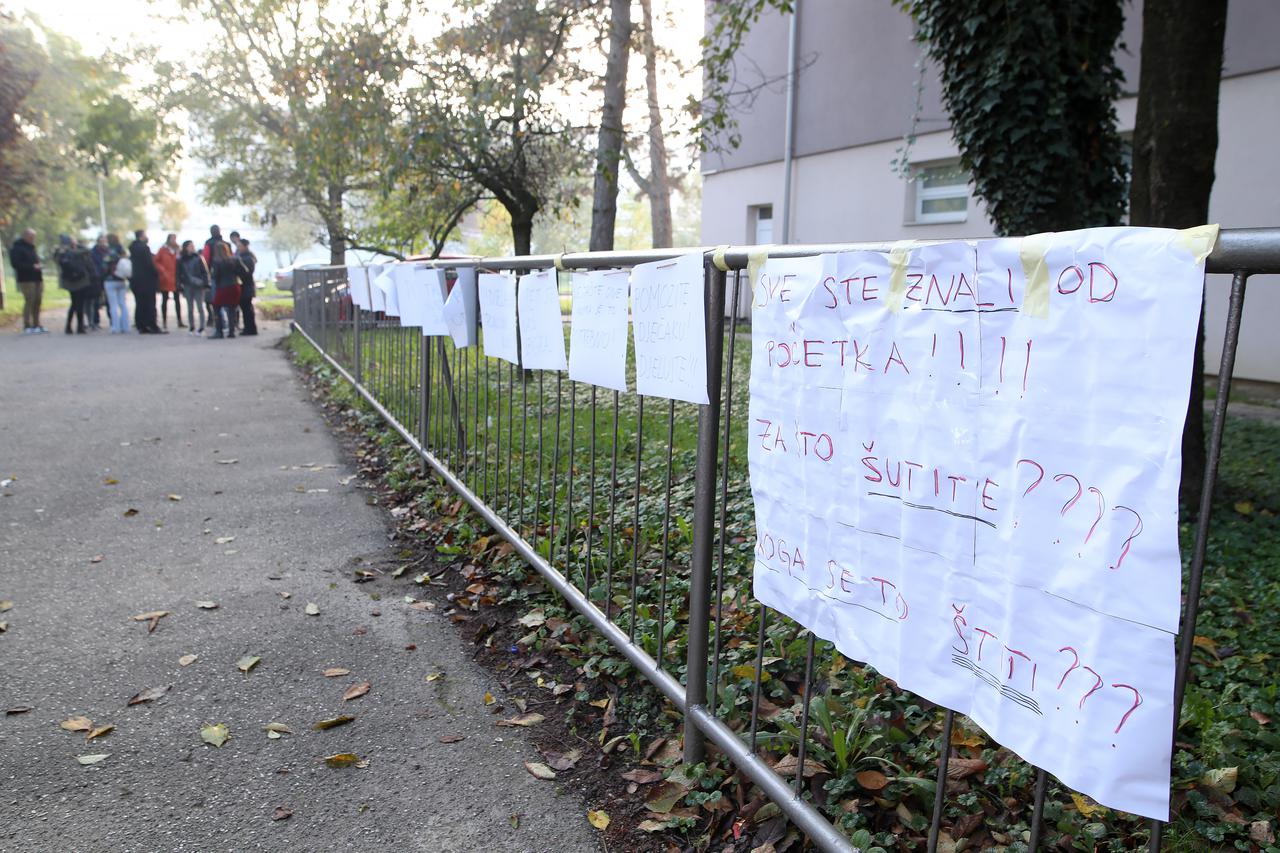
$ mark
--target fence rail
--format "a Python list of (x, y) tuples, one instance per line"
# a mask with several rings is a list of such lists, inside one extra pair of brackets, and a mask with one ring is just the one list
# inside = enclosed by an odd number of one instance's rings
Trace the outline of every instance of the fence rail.
[[(559, 372), (527, 371), (486, 355), (482, 346), (461, 349), (352, 304), (344, 267), (311, 268), (295, 272), (295, 327), (393, 429), (608, 641), (685, 716), (684, 759), (690, 764), (703, 761), (708, 739), (823, 851), (853, 851), (855, 846), (818, 808), (822, 791), (806, 789), (806, 755), (814, 746), (813, 726), (832, 722), (810, 718), (831, 713), (815, 678), (815, 659), (825, 667), (831, 650), (797, 625), (751, 600), (751, 498), (746, 472), (744, 379), (750, 349), (745, 320), (724, 306), (742, 304), (745, 271), (758, 246), (510, 257), (426, 262), (441, 268), (473, 267), (493, 271), (622, 268), (699, 251), (703, 252), (709, 405), (699, 406), (576, 383)], [(1175, 707), (1181, 709), (1199, 608), (1208, 532), (1247, 280), (1254, 273), (1280, 273), (1280, 229), (1224, 230), (1206, 265), (1208, 272), (1231, 274), (1230, 297), (1199, 518), (1188, 573), (1176, 671)], [(948, 770), (956, 714), (940, 710), (919, 710), (920, 731), (931, 735), (941, 714), (927, 849), (936, 850), (947, 802)], [(800, 684), (799, 718), (787, 729), (767, 720), (780, 715), (766, 694), (770, 680)], [(1042, 835), (1049, 774), (1036, 768), (1026, 847), (1037, 850)], [(768, 246), (770, 258), (855, 250), (890, 251), (888, 243)], [(798, 752), (793, 775), (784, 779), (766, 755)], [(755, 637), (754, 644), (735, 644), (724, 635), (726, 626)], [(1162, 824), (1151, 822), (1149, 847), (1160, 850)]]

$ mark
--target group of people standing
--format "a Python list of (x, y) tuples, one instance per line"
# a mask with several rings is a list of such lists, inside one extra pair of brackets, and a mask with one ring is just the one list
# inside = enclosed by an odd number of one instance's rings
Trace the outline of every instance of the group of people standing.
[[(132, 290), (135, 306), (133, 327), (141, 334), (167, 334), (169, 301), (172, 296), (177, 326), (194, 335), (205, 334), (207, 309), (212, 338), (234, 338), (238, 327), (243, 335), (257, 335), (254, 307), (256, 258), (247, 239), (232, 231), (229, 241), (223, 239), (219, 226), (213, 225), (203, 247), (197, 251), (192, 240), (179, 243), (176, 234), (168, 234), (163, 245), (153, 253), (144, 230), (137, 230), (127, 251), (115, 234), (101, 235), (91, 249), (83, 247), (75, 237), (62, 235), (54, 255), (59, 286), (68, 291), (72, 301), (67, 313), (65, 332), (71, 334), (100, 329), (101, 309), (105, 306), (112, 335), (129, 333), (130, 325), (126, 293)], [(40, 324), (40, 307), (43, 291), (43, 270), (33, 231), (29, 229), (10, 247), (10, 257), (24, 301), (23, 334), (39, 334), (47, 332)], [(187, 303), (187, 323), (183, 322), (181, 304), (183, 296)], [(161, 298), (157, 317), (157, 295)]]

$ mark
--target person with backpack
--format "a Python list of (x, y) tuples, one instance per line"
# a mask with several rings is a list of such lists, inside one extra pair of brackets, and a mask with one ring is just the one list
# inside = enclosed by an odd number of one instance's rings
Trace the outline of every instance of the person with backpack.
[[(206, 317), (205, 310), (206, 294), (210, 288), (209, 269), (201, 253), (196, 252), (193, 242), (189, 240), (182, 243), (177, 265), (177, 281), (187, 301), (188, 311), (188, 331), (192, 334), (203, 334), (205, 327)], [(196, 327), (196, 308), (199, 309), (200, 325)]]
[(105, 287), (105, 280), (108, 260), (110, 256), (108, 241), (105, 235), (99, 235), (90, 253), (94, 268), (93, 283), (90, 295), (87, 299), (87, 310), (90, 329), (99, 331), (101, 311), (104, 305), (107, 309), (109, 325), (110, 325), (110, 308), (106, 298)]
[(19, 289), (23, 296), (23, 335), (48, 333), (40, 324), (40, 309), (43, 292), (43, 273), (39, 254), (35, 244), (36, 232), (28, 227), (12, 245), (9, 251), (9, 258), (15, 273)]
[(254, 275), (257, 260), (250, 248), (250, 241), (246, 239), (240, 239), (240, 250), (237, 255), (242, 267), (240, 273), (241, 291), (239, 305), (243, 326), (242, 336), (254, 336), (258, 334), (254, 309), (253, 300), (256, 295), (256, 289)]
[(129, 287), (129, 280), (132, 274), (132, 264), (129, 257), (125, 255), (119, 240), (114, 234), (107, 234), (108, 251), (104, 284), (108, 300), (111, 334), (127, 334), (129, 330), (129, 315), (127, 303), (127, 294)]
[(65, 333), (72, 334), (72, 317), (76, 320), (76, 334), (86, 334), (86, 314), (87, 300), (91, 293), (93, 285), (92, 258), (88, 251), (79, 246), (78, 242), (68, 235), (60, 235), (59, 240), (60, 244), (54, 255), (57, 266), (59, 286), (69, 292), (71, 299), (66, 318)]

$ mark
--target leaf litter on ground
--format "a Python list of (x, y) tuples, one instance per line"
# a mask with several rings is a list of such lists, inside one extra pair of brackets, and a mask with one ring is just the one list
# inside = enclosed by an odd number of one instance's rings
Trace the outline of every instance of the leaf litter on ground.
[(216, 724), (206, 724), (200, 731), (200, 736), (203, 741), (216, 747), (221, 747), (230, 737), (228, 727), (223, 723)]
[(128, 705), (135, 705), (153, 701), (162, 697), (170, 689), (171, 685), (165, 685), (146, 689), (136, 694), (128, 700)]

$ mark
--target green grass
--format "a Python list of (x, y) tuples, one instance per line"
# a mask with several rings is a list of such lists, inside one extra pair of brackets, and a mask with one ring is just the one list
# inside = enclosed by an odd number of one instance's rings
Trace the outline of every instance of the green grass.
[[(469, 445), (464, 455), (455, 443), (445, 384), (433, 373), (429, 444), (459, 475), (614, 619), (678, 678), (683, 678), (696, 430), (696, 407), (676, 403), (674, 428), (667, 401), (646, 399), (642, 419), (633, 393), (618, 395), (618, 476), (611, 476), (614, 427), (613, 392), (598, 391), (594, 421), (590, 414), (591, 389), (548, 374), (521, 378), (503, 363), (477, 378), (474, 355), (445, 346), (456, 384), (471, 389), (456, 398)], [(1275, 821), (1280, 799), (1280, 624), (1272, 615), (1280, 604), (1280, 426), (1232, 417), (1228, 423), (1209, 545), (1196, 653), (1174, 761), (1174, 822), (1166, 832), (1166, 850), (1250, 849), (1254, 821)], [(814, 666), (816, 692), (810, 704), (809, 754), (832, 772), (807, 793), (849, 834), (867, 832), (865, 843), (891, 849), (925, 830), (932, 803), (941, 713), (864, 666), (851, 663), (820, 641)], [(724, 554), (717, 714), (740, 731), (749, 723), (760, 616), (750, 593), (754, 529), (745, 452), (749, 336), (740, 334), (734, 360), (733, 438), (730, 442)], [(944, 827), (973, 814), (983, 817), (972, 850), (1010, 843), (1015, 851), (1028, 827), (1034, 770), (976, 730), (963, 728), (957, 755), (986, 761), (986, 769), (949, 789)], [(772, 759), (793, 751), (799, 739), (805, 636), (794, 622), (773, 616), (765, 633), (765, 696), (776, 709), (761, 721), (762, 745)], [(363, 380), (402, 423), (418, 435), (418, 334), (364, 330)], [(1085, 814), (1066, 791), (1052, 783), (1046, 811), (1047, 843), (1059, 849), (1126, 851), (1144, 844), (1146, 821), (1104, 810)], [(625, 686), (622, 718), (639, 736), (648, 737), (673, 725), (654, 693), (638, 681), (618, 652), (595, 637), (561, 650), (588, 677), (611, 677)], [(528, 568), (515, 557), (503, 557), (492, 567), (508, 579), (506, 601), (583, 625), (557, 597), (528, 582)], [(443, 554), (475, 553), (490, 531), (465, 511), (428, 539)], [(702, 782), (682, 802), (697, 814), (714, 814), (727, 768), (701, 768)], [(403, 473), (392, 475), (426, 505), (445, 507), (456, 499), (418, 478), (416, 463), (406, 454)], [(892, 781), (873, 796), (856, 780), (859, 771), (883, 771)], [(1208, 783), (1223, 768), (1237, 768), (1237, 787), (1225, 794)], [(333, 335), (329, 347), (351, 366), (351, 337)], [(551, 628), (531, 630), (532, 645), (552, 649)], [(367, 422), (389, 448), (400, 444), (371, 418)], [(1183, 527), (1183, 554), (1190, 554), (1192, 530)], [(596, 515), (588, 519), (586, 500), (595, 491)], [(616, 497), (616, 519), (609, 526), (609, 496)], [(528, 438), (521, 442), (522, 415), (527, 415)], [(636, 443), (642, 426), (644, 438), (636, 464)]]

